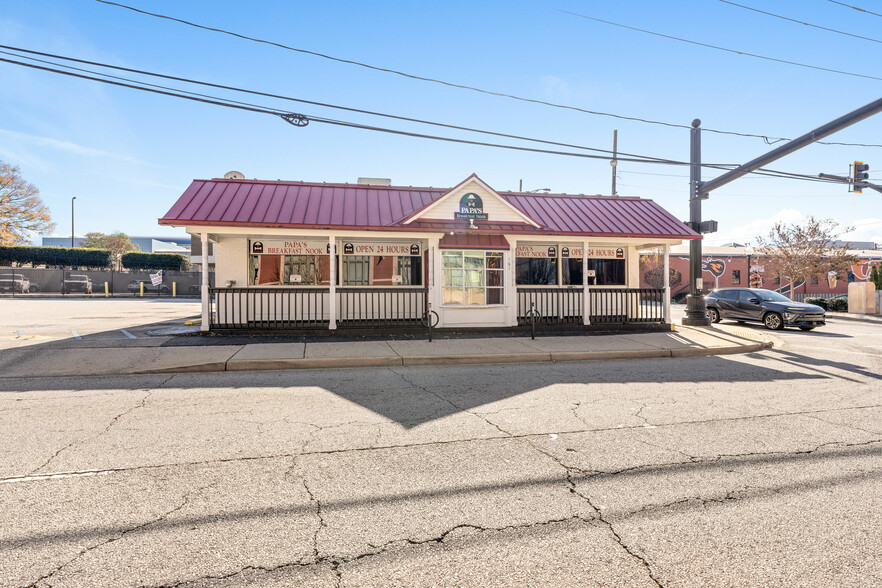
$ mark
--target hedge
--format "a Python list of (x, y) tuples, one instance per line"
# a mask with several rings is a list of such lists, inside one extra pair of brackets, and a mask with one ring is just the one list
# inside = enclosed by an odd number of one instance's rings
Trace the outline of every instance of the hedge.
[(20, 265), (29, 264), (33, 266), (58, 266), (73, 267), (106, 268), (111, 267), (111, 251), (104, 249), (68, 248), (62, 247), (24, 246), (0, 246), (0, 265), (9, 265), (16, 264)]
[(827, 299), (820, 297), (806, 297), (803, 301), (804, 303), (818, 306), (826, 310), (828, 307)]
[(122, 255), (121, 260), (123, 267), (132, 270), (156, 270), (185, 271), (191, 270), (191, 265), (188, 257), (182, 255), (171, 253), (166, 254), (156, 253), (133, 252)]

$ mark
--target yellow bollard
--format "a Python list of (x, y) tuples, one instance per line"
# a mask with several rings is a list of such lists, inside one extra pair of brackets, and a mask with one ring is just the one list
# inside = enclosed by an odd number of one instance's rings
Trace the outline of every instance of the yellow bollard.
[(172, 295), (174, 297), (176, 297), (176, 282), (173, 282)]
[(143, 297), (144, 291), (144, 282), (142, 281), (139, 282), (140, 290), (140, 297)]
[(104, 282), (105, 290), (105, 297), (109, 297), (109, 284), (108, 282)]

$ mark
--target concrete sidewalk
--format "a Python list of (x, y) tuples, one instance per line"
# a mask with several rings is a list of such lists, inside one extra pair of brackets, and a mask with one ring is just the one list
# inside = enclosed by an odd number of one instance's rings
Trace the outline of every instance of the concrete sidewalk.
[(164, 346), (161, 339), (148, 340), (143, 347), (130, 340), (133, 345), (106, 347), (45, 347), (37, 345), (10, 349), (0, 353), (0, 374), (5, 377), (69, 376), (320, 368), (347, 368), (351, 367), (530, 362), (677, 357), (755, 352), (773, 346), (774, 337), (733, 326), (698, 328), (677, 326), (675, 331), (667, 332), (564, 336), (520, 337), (453, 338), (426, 340), (394, 340), (339, 342), (288, 342), (218, 345)]

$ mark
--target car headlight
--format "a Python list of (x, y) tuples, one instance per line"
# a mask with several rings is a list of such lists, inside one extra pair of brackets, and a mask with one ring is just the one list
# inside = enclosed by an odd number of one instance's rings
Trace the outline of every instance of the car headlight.
[(785, 320), (790, 321), (791, 321), (800, 316), (799, 313), (793, 312), (785, 312), (784, 315)]

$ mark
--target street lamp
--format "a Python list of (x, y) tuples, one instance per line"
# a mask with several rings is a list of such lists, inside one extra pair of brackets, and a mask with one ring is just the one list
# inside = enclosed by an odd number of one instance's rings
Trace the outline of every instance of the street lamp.
[(71, 200), (71, 228), (72, 226), (71, 233), (71, 248), (75, 248), (74, 235), (74, 202), (77, 198), (75, 195)]

